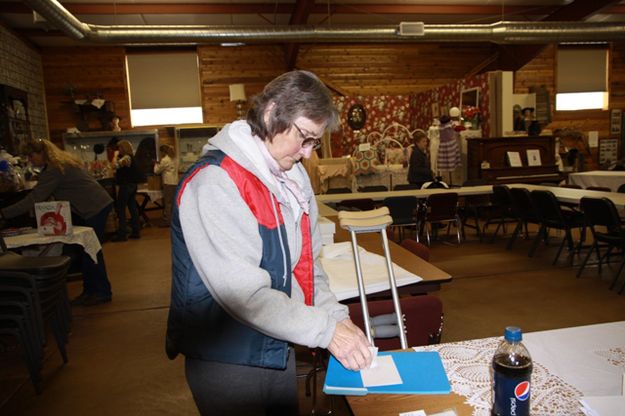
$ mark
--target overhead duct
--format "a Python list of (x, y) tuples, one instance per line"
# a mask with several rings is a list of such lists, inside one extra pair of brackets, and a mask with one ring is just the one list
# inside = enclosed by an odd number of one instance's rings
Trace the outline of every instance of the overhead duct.
[(423, 25), (423, 33), (419, 35), (402, 36), (398, 25), (372, 26), (318, 26), (298, 25), (276, 26), (217, 26), (213, 25), (133, 26), (92, 25), (81, 22), (61, 5), (57, 0), (24, 0), (32, 9), (43, 16), (51, 24), (73, 39), (100, 43), (133, 45), (154, 44), (198, 44), (232, 42), (243, 42), (248, 43), (271, 42), (325, 43), (334, 42), (356, 43), (361, 42), (492, 42), (501, 44), (524, 43), (593, 42), (617, 41), (625, 39), (625, 23), (575, 22), (501, 22), (490, 24), (473, 24)]

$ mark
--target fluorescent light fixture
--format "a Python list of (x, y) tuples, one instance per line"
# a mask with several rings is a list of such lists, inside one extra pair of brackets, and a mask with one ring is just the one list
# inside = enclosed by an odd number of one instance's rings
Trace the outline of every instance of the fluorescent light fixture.
[(234, 47), (245, 46), (245, 43), (241, 42), (224, 42), (220, 43), (220, 46), (225, 47)]
[(202, 108), (200, 106), (196, 107), (163, 108), (145, 109), (131, 109), (131, 122), (133, 127), (145, 126), (168, 125), (184, 124), (199, 123), (203, 122)]
[(609, 93), (605, 92), (582, 92), (580, 93), (556, 93), (556, 111), (571, 111), (578, 110), (597, 109), (608, 110)]

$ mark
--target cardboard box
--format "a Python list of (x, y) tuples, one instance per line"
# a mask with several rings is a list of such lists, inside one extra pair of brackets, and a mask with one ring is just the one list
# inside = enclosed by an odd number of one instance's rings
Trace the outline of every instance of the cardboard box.
[(69, 201), (51, 201), (49, 202), (45, 202), (35, 203), (35, 212), (37, 223), (37, 230), (39, 235), (68, 235), (72, 234), (73, 230), (71, 215), (71, 210)]

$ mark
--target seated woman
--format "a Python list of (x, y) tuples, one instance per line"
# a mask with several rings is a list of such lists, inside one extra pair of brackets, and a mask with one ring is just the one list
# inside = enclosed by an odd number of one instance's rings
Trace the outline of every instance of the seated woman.
[[(0, 210), (0, 218), (9, 219), (32, 210), (35, 203), (44, 201), (51, 197), (57, 200), (69, 201), (73, 213), (80, 224), (93, 228), (101, 244), (104, 240), (105, 225), (107, 217), (113, 206), (113, 201), (110, 196), (83, 167), (83, 163), (68, 152), (62, 150), (48, 140), (37, 140), (26, 143), (22, 153), (28, 156), (29, 161), (33, 166), (41, 169), (38, 182), (29, 194), (19, 202)], [(83, 293), (72, 301), (72, 305), (90, 306), (111, 301), (112, 296), (111, 287), (106, 270), (102, 250), (98, 254), (96, 264), (84, 251), (81, 257), (81, 269), (83, 276)]]
[(407, 179), (409, 183), (421, 187), (424, 183), (432, 181), (433, 177), (430, 165), (430, 161), (427, 152), (427, 135), (422, 131), (416, 131), (413, 136), (414, 144), (414, 148), (410, 156), (408, 173), (408, 177)]

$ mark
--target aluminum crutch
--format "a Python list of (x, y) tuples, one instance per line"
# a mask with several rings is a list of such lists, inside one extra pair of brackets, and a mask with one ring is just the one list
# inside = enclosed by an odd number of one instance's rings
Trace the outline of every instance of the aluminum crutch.
[(389, 247), (386, 230), (387, 226), (391, 224), (392, 220), (387, 207), (380, 208), (368, 211), (340, 211), (338, 215), (340, 227), (350, 232), (353, 254), (357, 275), (359, 295), (361, 303), (366, 335), (371, 345), (374, 345), (372, 334), (371, 321), (368, 311), (364, 281), (358, 248), (357, 239), (357, 234), (366, 233), (379, 232), (381, 236), (384, 250), (389, 280), (389, 284), (392, 295), (402, 349), (407, 349), (406, 330), (403, 323), (403, 319)]

